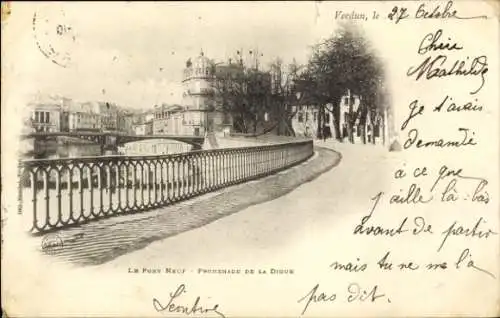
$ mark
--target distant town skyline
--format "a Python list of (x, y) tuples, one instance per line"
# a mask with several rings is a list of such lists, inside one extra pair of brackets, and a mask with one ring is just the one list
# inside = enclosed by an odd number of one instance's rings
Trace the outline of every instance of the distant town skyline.
[[(64, 68), (53, 63), (39, 52), (33, 40), (32, 32), (24, 32), (24, 41), (20, 41), (20, 51), (30, 55), (31, 63), (15, 67), (23, 82), (31, 82), (30, 95), (38, 91), (49, 94), (57, 94), (80, 100), (108, 100), (135, 108), (149, 108), (155, 104), (168, 103), (180, 103), (182, 95), (182, 73), (187, 58), (196, 58), (202, 49), (207, 57), (222, 62), (235, 55), (237, 50), (247, 52), (256, 48), (262, 53), (261, 64), (265, 68), (275, 57), (281, 57), (287, 64), (294, 58), (300, 63), (304, 63), (316, 37), (314, 25), (321, 26), (316, 19), (316, 4), (312, 2), (302, 4), (264, 3), (245, 4), (233, 3), (225, 4), (221, 3), (211, 4), (199, 3), (154, 3), (142, 4), (128, 3), (104, 3), (97, 6), (86, 6), (82, 3), (58, 3), (48, 6), (54, 21), (60, 16), (66, 25), (70, 25), (75, 40), (65, 46), (71, 58), (70, 66)], [(19, 4), (28, 21), (38, 6)], [(290, 13), (280, 14), (289, 7)], [(220, 10), (214, 10), (213, 5), (220, 6)], [(320, 27), (330, 33), (333, 29)]]
[[(218, 62), (223, 62), (234, 56), (238, 50), (245, 52), (256, 49), (262, 54), (260, 65), (265, 68), (278, 56), (287, 64), (295, 60), (300, 64), (306, 64), (311, 51), (311, 47), (333, 34), (339, 22), (333, 17), (337, 10), (349, 11), (349, 5), (332, 2), (309, 2), (209, 3), (151, 2), (146, 3), (116, 2), (89, 6), (84, 3), (13, 3), (13, 14), (19, 14), (24, 19), (15, 19), (19, 25), (11, 29), (19, 29), (10, 41), (15, 48), (8, 51), (11, 60), (22, 59), (26, 63), (19, 64), (11, 63), (6, 69), (12, 73), (15, 81), (24, 83), (22, 89), (24, 94), (32, 94), (38, 91), (49, 94), (57, 94), (80, 100), (106, 100), (132, 108), (148, 108), (161, 103), (174, 104), (182, 102), (182, 76), (186, 61), (190, 58), (196, 58), (202, 49), (206, 56)], [(53, 45), (60, 56), (67, 54), (71, 60), (69, 65), (65, 68), (55, 64), (40, 51), (38, 44)], [(53, 36), (36, 41), (33, 18), (36, 11), (40, 21), (46, 20)], [(382, 46), (391, 39), (378, 39), (379, 26), (365, 28), (378, 41), (377, 46)], [(55, 34), (58, 24), (72, 28), (68, 33), (61, 36)], [(5, 42), (9, 43), (8, 33)]]

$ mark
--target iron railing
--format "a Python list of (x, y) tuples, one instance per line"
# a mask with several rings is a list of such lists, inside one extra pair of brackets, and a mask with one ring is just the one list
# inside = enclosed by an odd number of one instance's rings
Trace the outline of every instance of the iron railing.
[(22, 214), (31, 216), (31, 233), (40, 233), (84, 223), (96, 219), (110, 216), (143, 211), (164, 206), (202, 194), (232, 185), (269, 175), (304, 161), (313, 155), (313, 141), (307, 141), (252, 147), (195, 151), (180, 154), (153, 156), (112, 156), (59, 159), (27, 160), (20, 162), (20, 185), (19, 192)]

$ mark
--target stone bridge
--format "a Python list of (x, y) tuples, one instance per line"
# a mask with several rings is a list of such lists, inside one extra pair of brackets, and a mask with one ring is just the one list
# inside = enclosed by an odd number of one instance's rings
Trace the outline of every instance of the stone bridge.
[(204, 136), (180, 135), (134, 135), (117, 132), (32, 132), (34, 133), (22, 134), (20, 139), (29, 139), (33, 138), (37, 142), (58, 137), (71, 137), (91, 141), (101, 145), (101, 148), (120, 146), (129, 142), (154, 139), (168, 139), (186, 143), (192, 145), (194, 150), (201, 149), (204, 142)]

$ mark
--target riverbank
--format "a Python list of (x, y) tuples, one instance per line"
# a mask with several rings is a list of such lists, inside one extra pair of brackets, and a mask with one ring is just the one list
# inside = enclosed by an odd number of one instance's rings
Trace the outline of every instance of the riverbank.
[[(315, 155), (304, 163), (270, 176), (246, 183), (230, 187), (170, 206), (142, 213), (115, 217), (96, 221), (73, 228), (58, 231), (57, 234), (64, 243), (64, 247), (56, 252), (54, 256), (64, 262), (68, 262), (78, 265), (95, 265), (102, 264), (130, 252), (143, 248), (155, 241), (167, 238), (192, 229), (200, 227), (253, 205), (272, 200), (292, 191), (301, 185), (312, 180), (337, 165), (341, 158), (340, 154), (332, 150), (321, 148), (315, 148)], [(39, 243), (42, 238), (32, 238)]]

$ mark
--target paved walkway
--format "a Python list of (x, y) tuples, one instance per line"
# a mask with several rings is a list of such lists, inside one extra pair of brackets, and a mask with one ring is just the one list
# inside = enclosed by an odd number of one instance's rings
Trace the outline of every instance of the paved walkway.
[[(155, 265), (174, 266), (195, 270), (198, 266), (219, 267), (259, 266), (260, 261), (262, 266), (296, 264), (301, 255), (313, 254), (318, 255), (310, 243), (318, 240), (318, 233), (327, 233), (333, 230), (336, 237), (342, 237), (342, 231), (346, 230), (345, 237), (351, 237), (352, 228), (343, 225), (351, 222), (351, 218), (365, 212), (369, 204), (369, 197), (387, 178), (386, 165), (390, 164), (390, 153), (381, 146), (340, 144), (331, 140), (326, 142), (318, 141), (317, 145), (338, 150), (343, 157), (338, 165), (317, 177), (311, 182), (305, 182), (291, 192), (281, 196), (277, 199), (250, 206), (232, 215), (225, 217), (205, 226), (151, 244), (145, 248), (118, 258), (104, 265), (105, 268), (121, 268), (130, 266), (151, 267)], [(258, 197), (277, 188), (272, 186), (263, 188), (256, 184), (245, 195), (251, 194), (258, 201)], [(302, 168), (295, 170), (294, 174), (307, 170)], [(288, 261), (287, 257), (294, 258), (293, 262)], [(278, 183), (280, 188), (285, 184)], [(308, 178), (303, 174), (303, 180)]]
[[(395, 183), (392, 174), (405, 163), (404, 152), (389, 152), (381, 147), (320, 142), (316, 144), (329, 146), (342, 153), (342, 160), (333, 168), (274, 200), (263, 200), (264, 194), (273, 191), (273, 186), (265, 187), (263, 180), (245, 185), (245, 191), (239, 192), (239, 197), (266, 201), (246, 207), (233, 202), (226, 215), (216, 204), (194, 203), (178, 210), (193, 219), (209, 213), (213, 219), (210, 223), (188, 231), (178, 229), (179, 224), (170, 224), (165, 220), (179, 218), (169, 213), (167, 218), (157, 217), (164, 223), (155, 227), (158, 221), (131, 222), (90, 232), (106, 237), (82, 238), (87, 245), (80, 245), (84, 251), (70, 255), (84, 264), (101, 264), (64, 271), (66, 266), (56, 266), (51, 262), (35, 268), (13, 251), (9, 255), (15, 255), (19, 274), (7, 276), (16, 290), (15, 295), (34, 295), (30, 301), (32, 317), (50, 304), (61, 317), (70, 313), (89, 317), (98, 307), (100, 316), (116, 315), (125, 312), (134, 317), (163, 316), (152, 308), (151, 299), (157, 297), (166, 303), (179, 284), (186, 284), (189, 293), (179, 298), (179, 304), (192, 304), (198, 295), (203, 305), (219, 304), (226, 317), (239, 317), (243, 311), (250, 317), (273, 316), (298, 317), (306, 305), (297, 301), (318, 284), (321, 292), (338, 294), (337, 303), (311, 303), (306, 316), (352, 316), (354, 307), (359, 315), (400, 316), (408, 312), (448, 312), (466, 316), (472, 302), (479, 310), (485, 302), (493, 303), (498, 292), (496, 280), (473, 268), (457, 269), (452, 265), (465, 247), (471, 248), (475, 263), (498, 275), (492, 262), (492, 255), (497, 255), (496, 238), (485, 240), (451, 237), (445, 250), (437, 253), (441, 230), (457, 217), (462, 219), (482, 215), (474, 209), (442, 209), (440, 205), (426, 206), (414, 205), (391, 207), (385, 199), (377, 209), (373, 224), (394, 227), (405, 217), (423, 216), (433, 225), (436, 235), (415, 237), (411, 234), (391, 238), (380, 236), (352, 235), (354, 227), (373, 205), (371, 198), (379, 191), (398, 193), (402, 184)], [(403, 270), (380, 271), (376, 262), (389, 251), (392, 263), (414, 261), (421, 264), (446, 261), (450, 265), (447, 271), (430, 272)], [(392, 301), (351, 303), (346, 300), (352, 282), (369, 291), (375, 286)], [(369, 264), (365, 272), (349, 272), (331, 269), (330, 264), (336, 261), (342, 263)], [(267, 270), (267, 275), (218, 274), (211, 271), (220, 269)], [(307, 169), (302, 166), (289, 170), (304, 181)], [(463, 298), (464, 290), (477, 285), (467, 302), (456, 301)], [(271, 274), (272, 269), (291, 269), (295, 274)], [(289, 186), (290, 177), (274, 183), (274, 187)], [(129, 246), (120, 255), (113, 249), (118, 246)], [(229, 188), (211, 198), (224, 198), (224, 192), (235, 191)], [(151, 243), (151, 232), (157, 232), (157, 240)], [(435, 293), (437, 301), (429, 301), (429, 293)], [(172, 273), (169, 269), (180, 269), (182, 273)], [(234, 192), (224, 199), (237, 198)], [(153, 274), (151, 269), (160, 269), (161, 273)], [(115, 253), (112, 260), (107, 254)]]
[[(53, 250), (51, 255), (64, 262), (69, 262), (80, 265), (96, 265), (110, 261), (121, 255), (144, 248), (152, 242), (170, 237), (189, 230), (200, 227), (223, 217), (242, 210), (247, 207), (277, 198), (291, 191), (302, 184), (315, 178), (338, 163), (340, 159), (339, 153), (317, 147), (315, 156), (305, 162), (292, 168), (262, 179), (231, 187), (171, 206), (139, 214), (121, 216), (97, 221), (74, 228), (58, 231), (57, 236), (63, 241), (63, 248)], [(34, 240), (42, 240), (42, 237)]]

